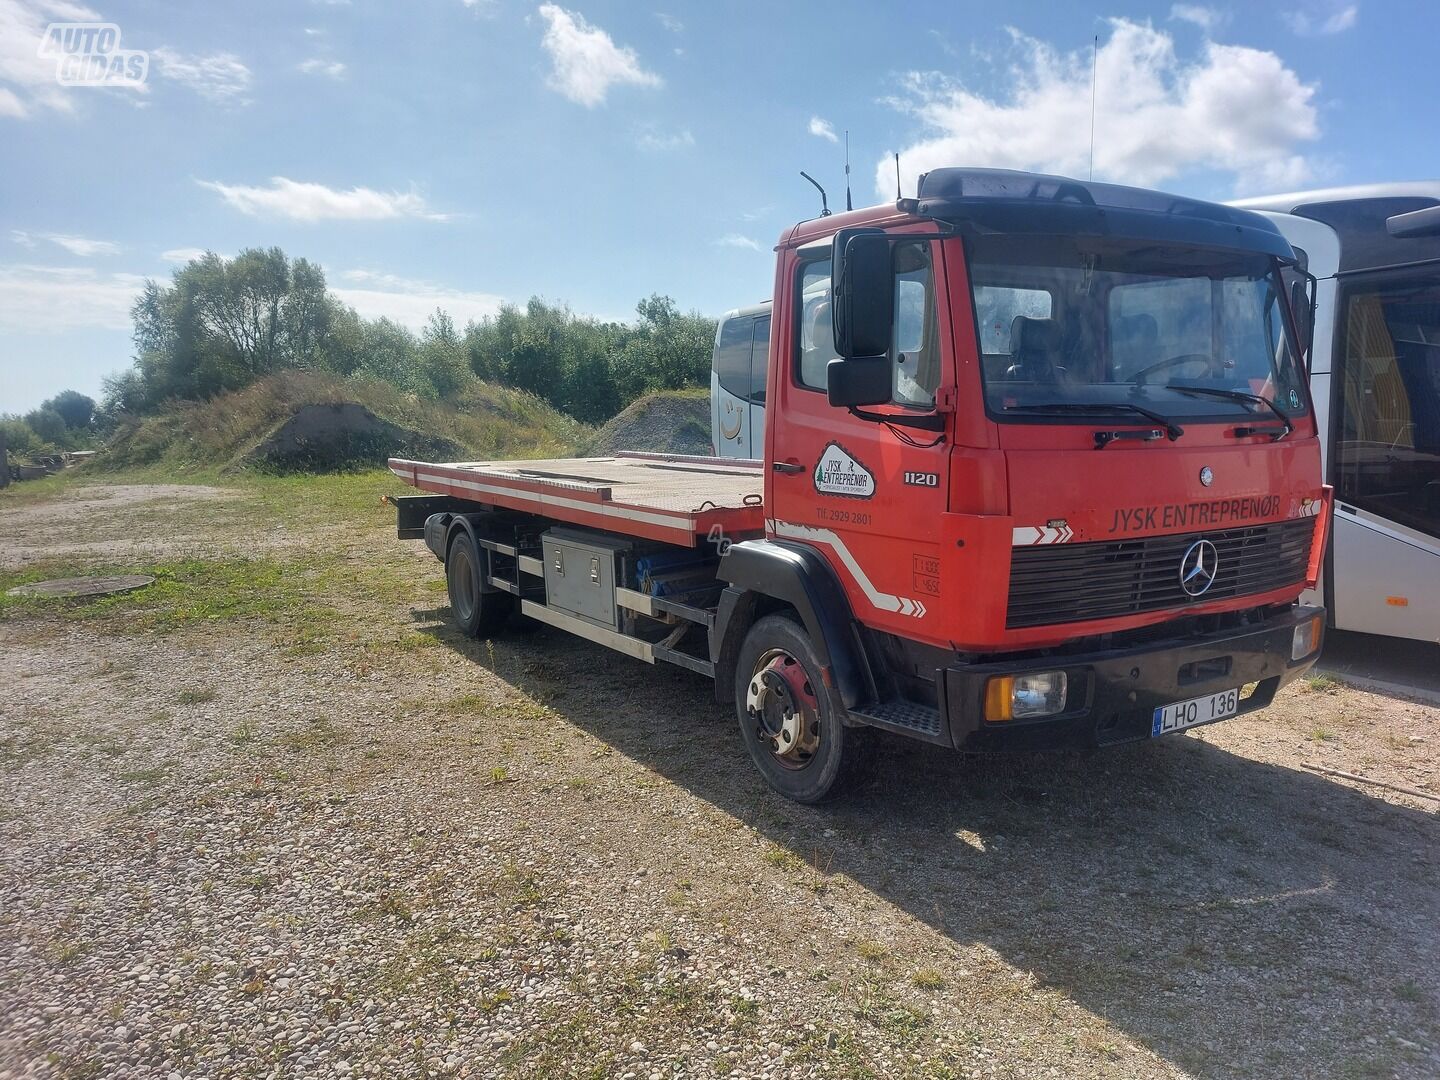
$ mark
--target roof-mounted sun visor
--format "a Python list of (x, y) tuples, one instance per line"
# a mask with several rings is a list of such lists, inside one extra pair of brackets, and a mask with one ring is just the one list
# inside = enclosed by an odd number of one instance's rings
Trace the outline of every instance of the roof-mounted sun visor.
[(1440, 236), (1440, 204), (1430, 207), (1391, 216), (1386, 219), (1386, 231), (1392, 237), (1400, 239)]
[(1145, 189), (1083, 181), (1058, 176), (997, 169), (940, 168), (920, 176), (916, 199), (903, 199), (897, 204), (901, 210), (958, 224), (967, 223), (999, 232), (1087, 235), (1150, 240), (1163, 243), (1262, 253), (1293, 262), (1293, 250), (1278, 229), (1266, 218), (1250, 211)]

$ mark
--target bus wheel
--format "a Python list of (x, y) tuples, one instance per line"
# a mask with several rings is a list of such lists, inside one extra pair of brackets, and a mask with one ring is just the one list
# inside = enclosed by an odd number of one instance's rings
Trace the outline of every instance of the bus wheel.
[(818, 803), (838, 797), (857, 785), (871, 759), (868, 731), (843, 724), (845, 710), (836, 693), (825, 686), (820, 678), (821, 664), (801, 624), (784, 614), (772, 614), (757, 621), (742, 644), (736, 669), (735, 698), (741, 733), (751, 758), (771, 787), (788, 798), (801, 803)]

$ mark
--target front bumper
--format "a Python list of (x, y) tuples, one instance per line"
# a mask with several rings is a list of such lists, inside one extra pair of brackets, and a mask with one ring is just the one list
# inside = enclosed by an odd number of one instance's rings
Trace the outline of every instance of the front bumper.
[[(1086, 749), (1149, 738), (1155, 708), (1254, 683), (1254, 690), (1240, 700), (1237, 716), (1267, 706), (1281, 686), (1306, 672), (1318, 657), (1323, 637), (1308, 656), (1290, 660), (1295, 627), (1325, 612), (1323, 608), (1296, 605), (1259, 623), (1202, 636), (1193, 635), (1126, 648), (1013, 662), (954, 665), (944, 670), (941, 700), (952, 742), (957, 749), (973, 752)], [(1070, 688), (1066, 711), (1053, 717), (992, 723), (984, 720), (985, 687), (991, 676), (1065, 670)]]

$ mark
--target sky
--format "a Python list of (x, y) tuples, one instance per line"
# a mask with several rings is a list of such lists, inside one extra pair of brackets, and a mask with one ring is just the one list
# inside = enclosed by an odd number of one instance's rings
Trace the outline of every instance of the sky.
[[(1095, 75), (1093, 177), (1219, 200), (1307, 187), (1440, 176), (1431, 102), (1440, 97), (1440, 5), (1420, 0), (1285, 0), (1281, 3), (849, 2), (410, 0), (188, 1), (0, 0), (0, 413), (26, 411), (65, 387), (98, 396), (102, 378), (132, 362), (128, 308), (146, 278), (162, 281), (194, 254), (276, 245), (320, 264), (334, 293), (366, 317), (387, 316), (418, 328), (438, 305), (462, 324), (536, 294), (603, 318), (631, 319), (638, 299), (658, 291), (710, 316), (769, 296), (775, 239), (820, 208), (802, 168), (828, 188), (831, 207), (844, 207), (844, 138), (848, 130), (855, 206), (894, 200), (894, 152), (908, 193), (920, 171), (947, 164), (1091, 173), (1091, 72)], [(112, 23), (109, 34), (64, 39), (46, 34), (50, 23)], [(117, 80), (101, 86), (62, 83), (97, 65)]]

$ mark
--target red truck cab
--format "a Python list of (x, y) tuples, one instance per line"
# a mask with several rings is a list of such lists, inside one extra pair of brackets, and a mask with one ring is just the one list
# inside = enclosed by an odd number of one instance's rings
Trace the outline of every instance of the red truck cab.
[(1086, 745), (1151, 735), (1160, 709), (1236, 690), (1213, 706), (1218, 715), (1258, 708), (1312, 661), (1320, 643), (1319, 611), (1294, 605), (1320, 563), (1327, 507), (1316, 427), (1281, 268), (1294, 260), (1287, 241), (1259, 215), (1147, 191), (997, 170), (940, 169), (921, 177), (916, 199), (802, 223), (780, 238), (766, 406), (766, 543), (798, 544), (817, 551), (837, 580), (892, 686), (855, 694), (936, 703), (947, 742), (969, 749), (1015, 745)]

